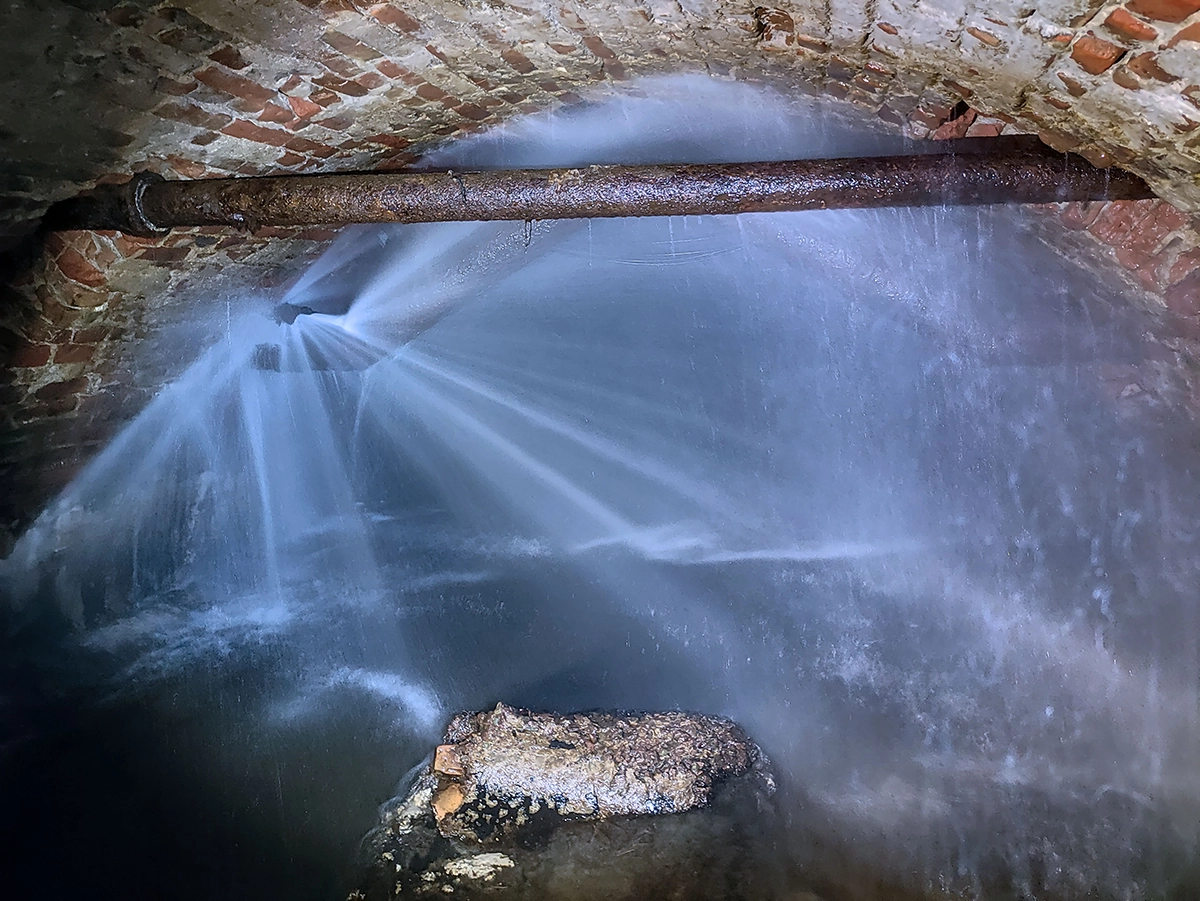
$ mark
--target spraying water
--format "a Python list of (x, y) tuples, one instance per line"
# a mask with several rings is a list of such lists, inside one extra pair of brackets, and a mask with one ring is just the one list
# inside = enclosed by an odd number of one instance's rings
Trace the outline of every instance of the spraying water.
[[(349, 230), (290, 290), (283, 309), (243, 320), (154, 401), (57, 500), (4, 563), (10, 644), (5, 797), (35, 825), (22, 845), (32, 886), (53, 877), (34, 863), (63, 829), (96, 878), (178, 897), (332, 897), (371, 814), (457, 711), (503, 702), (536, 708), (700, 709), (744, 722), (781, 772), (793, 830), (779, 852), (828, 895), (872, 896), (863, 876), (925, 896), (1129, 899), (1193, 891), (1200, 808), (1195, 477), (1169, 429), (1123, 418), (1105, 377), (1146, 360), (1145, 324), (1122, 298), (1049, 250), (1008, 210), (894, 210), (517, 225), (447, 225)], [(895, 150), (840, 113), (735, 84), (675, 78), (559, 115), (535, 117), (455, 146), (429, 163), (462, 167), (775, 159)]]

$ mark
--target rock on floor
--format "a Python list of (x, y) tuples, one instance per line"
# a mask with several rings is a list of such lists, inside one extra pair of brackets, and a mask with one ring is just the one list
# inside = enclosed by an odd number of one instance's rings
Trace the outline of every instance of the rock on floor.
[(765, 757), (737, 725), (725, 719), (680, 713), (559, 715), (530, 713), (499, 705), (492, 711), (456, 716), (430, 764), (406, 795), (383, 806), (381, 823), (364, 842), (364, 875), (355, 899), (440, 897), (580, 901), (591, 899), (685, 898), (706, 901), (777, 897), (778, 868), (772, 854), (777, 828), (771, 801), (775, 786)]

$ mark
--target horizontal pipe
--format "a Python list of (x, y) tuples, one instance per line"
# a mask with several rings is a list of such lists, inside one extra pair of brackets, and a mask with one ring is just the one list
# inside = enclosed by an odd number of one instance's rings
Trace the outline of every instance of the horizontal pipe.
[(1033, 138), (951, 141), (943, 152), (896, 156), (719, 164), (633, 165), (521, 170), (360, 173), (167, 181), (146, 173), (124, 186), (104, 188), (51, 209), (46, 224), (51, 229), (96, 228), (153, 236), (175, 227), (228, 226), (245, 229), (364, 223), (525, 220), (751, 213), (824, 209), (1035, 203), (1149, 198), (1154, 194), (1141, 179), (1120, 169), (1100, 170), (1078, 156), (1057, 153)]

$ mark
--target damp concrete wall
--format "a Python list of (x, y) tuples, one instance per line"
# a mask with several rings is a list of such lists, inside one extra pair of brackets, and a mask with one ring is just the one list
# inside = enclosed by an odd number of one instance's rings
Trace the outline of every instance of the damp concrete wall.
[(499, 0), (416, 0), (406, 3), (359, 0), (19, 0), (6, 6), (0, 70), (9, 89), (0, 96), (0, 238), (10, 250), (0, 312), (0, 479), (8, 488), (0, 502), (0, 551), (92, 453), (192, 356), (205, 335), (184, 328), (240, 301), (251, 288), (276, 288), (329, 241), (322, 230), (234, 235), (195, 229), (152, 241), (102, 233), (63, 233), (42, 246), (22, 241), (49, 202), (144, 169), (179, 178), (404, 168), (434, 146), (524, 113), (576, 102), (595, 91), (626, 90), (637, 75), (685, 71), (769, 83), (786, 92), (826, 94), (862, 108), (888, 129), (924, 139), (1034, 132), (1056, 148), (1079, 152), (1100, 166), (1122, 165), (1146, 177), (1164, 200), (1047, 208), (1064, 246), (1129, 280), (1131, 297), (1182, 325), (1163, 365), (1192, 370), (1200, 343), (1189, 338), (1200, 309), (1200, 0), (1130, 0), (1122, 4), (1078, 0), (1045, 4), (812, 0), (768, 6), (695, 0), (506, 3)]

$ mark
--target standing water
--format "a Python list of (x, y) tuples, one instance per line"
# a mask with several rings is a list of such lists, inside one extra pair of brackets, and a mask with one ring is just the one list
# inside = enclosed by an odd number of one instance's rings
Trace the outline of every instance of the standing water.
[[(1148, 324), (1124, 297), (1042, 245), (1021, 213), (999, 208), (868, 211), (519, 224), (465, 224), (349, 229), (291, 290), (275, 322), (270, 305), (233, 326), (99, 455), (3, 560), (0, 790), (8, 891), (50, 897), (119, 890), (129, 897), (330, 899), (344, 897), (358, 840), (456, 711), (505, 703), (536, 709), (687, 709), (733, 717), (774, 761), (789, 828), (777, 851), (802, 887), (827, 897), (1192, 898), (1200, 891), (1200, 605), (1196, 597), (1197, 478), (1184, 430), (1122, 416), (1108, 377), (1149, 360)], [(722, 161), (869, 154), (896, 148), (841, 113), (735, 84), (678, 78), (641, 84), (634, 94), (524, 121), (457, 145), (429, 163), (460, 168), (629, 162)]]

